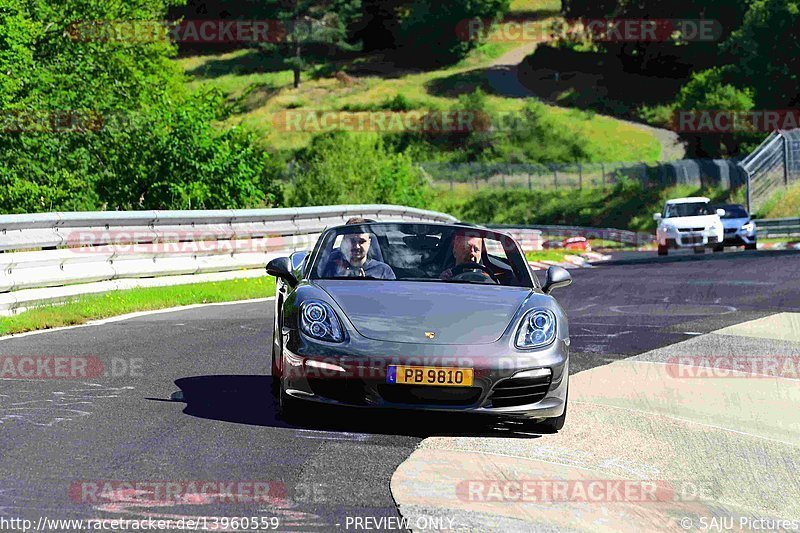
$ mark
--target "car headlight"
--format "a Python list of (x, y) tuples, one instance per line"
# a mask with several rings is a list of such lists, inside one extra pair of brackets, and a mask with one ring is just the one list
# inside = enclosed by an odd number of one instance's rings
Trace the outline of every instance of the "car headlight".
[(741, 227), (742, 230), (748, 233), (755, 231), (755, 223), (751, 221)]
[(672, 233), (677, 232), (677, 227), (674, 225), (670, 224), (666, 224), (662, 227), (664, 232)]
[(325, 302), (312, 300), (304, 302), (301, 306), (300, 315), (300, 329), (307, 335), (316, 339), (331, 342), (342, 342), (344, 338), (343, 332), (338, 318), (332, 308)]
[(518, 348), (527, 349), (545, 346), (553, 342), (556, 335), (556, 319), (554, 313), (547, 309), (538, 308), (528, 311), (523, 317), (516, 336), (515, 346)]

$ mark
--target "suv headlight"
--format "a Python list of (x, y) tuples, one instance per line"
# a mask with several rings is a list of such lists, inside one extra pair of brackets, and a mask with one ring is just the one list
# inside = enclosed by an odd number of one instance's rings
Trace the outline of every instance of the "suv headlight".
[(755, 231), (755, 222), (751, 221), (743, 225), (741, 229), (746, 232), (749, 233)]
[(669, 233), (673, 233), (677, 232), (677, 226), (676, 226), (672, 224), (665, 224), (663, 227), (663, 231)]
[(310, 337), (320, 340), (331, 342), (342, 342), (344, 339), (342, 328), (338, 318), (332, 308), (326, 302), (310, 300), (303, 303), (300, 310), (300, 327), (301, 331)]
[(538, 308), (529, 311), (524, 315), (516, 336), (515, 345), (517, 348), (526, 349), (542, 347), (551, 344), (555, 339), (557, 327), (556, 320), (554, 313), (548, 309)]

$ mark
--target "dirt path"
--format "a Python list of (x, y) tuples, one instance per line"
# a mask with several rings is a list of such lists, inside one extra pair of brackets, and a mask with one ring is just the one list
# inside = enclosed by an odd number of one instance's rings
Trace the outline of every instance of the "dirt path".
[[(534, 52), (539, 43), (533, 42), (520, 46), (493, 60), (488, 66), (486, 72), (489, 84), (495, 94), (512, 98), (523, 98), (534, 97), (541, 98), (519, 81), (519, 67), (525, 58)], [(686, 154), (686, 149), (676, 132), (606, 115), (607, 117), (637, 128), (654, 136), (658, 139), (662, 146), (660, 161), (674, 161), (684, 159)], [(550, 105), (561, 107), (554, 102), (546, 102)]]

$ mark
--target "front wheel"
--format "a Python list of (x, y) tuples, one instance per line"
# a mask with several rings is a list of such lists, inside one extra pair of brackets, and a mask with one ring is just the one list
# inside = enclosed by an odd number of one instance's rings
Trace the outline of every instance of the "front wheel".
[(658, 245), (658, 255), (660, 256), (664, 256), (668, 255), (668, 248), (666, 245), (662, 246), (663, 245)]
[(757, 250), (757, 243), (755, 242), (751, 243), (749, 243), (745, 245), (745, 250)]
[(705, 248), (703, 247), (695, 247), (694, 249), (694, 253), (697, 254), (704, 254), (705, 252)]
[(305, 408), (301, 401), (288, 395), (280, 385), (280, 381), (279, 379), (278, 406), (278, 416), (284, 421), (293, 424), (298, 425), (302, 422)]
[[(273, 338), (271, 357), (271, 390), (274, 396), (277, 397), (280, 390), (281, 374), (278, 362), (279, 361), (280, 353), (276, 353), (275, 338)], [(275, 332), (272, 336), (275, 337)]]
[(725, 252), (724, 251), (724, 246), (720, 245), (718, 246), (714, 246), (713, 251), (715, 253)]
[(567, 391), (565, 396), (564, 411), (561, 416), (553, 418), (549, 418), (540, 423), (540, 427), (548, 431), (553, 432), (558, 432), (564, 427), (567, 413), (569, 390), (567, 386)]

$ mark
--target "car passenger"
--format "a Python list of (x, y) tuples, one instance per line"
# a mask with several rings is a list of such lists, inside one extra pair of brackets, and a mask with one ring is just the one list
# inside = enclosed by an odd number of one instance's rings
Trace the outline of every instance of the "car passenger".
[[(368, 253), (372, 242), (372, 235), (367, 233), (344, 235), (339, 249), (333, 252), (322, 274), (322, 278), (355, 277), (370, 278), (382, 280), (395, 280), (396, 277), (391, 267), (385, 263), (368, 257)], [(358, 218), (354, 218), (347, 221), (347, 225), (367, 223), (371, 221)]]

